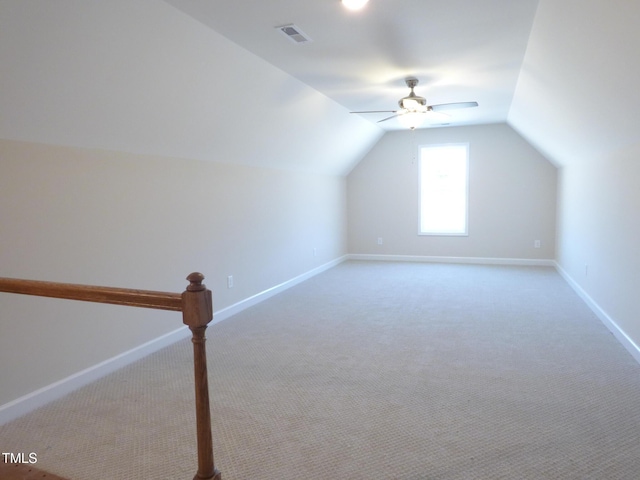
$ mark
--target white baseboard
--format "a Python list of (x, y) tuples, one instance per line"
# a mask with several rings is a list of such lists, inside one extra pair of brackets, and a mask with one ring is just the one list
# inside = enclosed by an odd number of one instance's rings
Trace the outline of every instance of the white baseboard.
[[(104, 361), (7, 403), (0, 406), (0, 426), (62, 397), (71, 392), (144, 357), (191, 335), (187, 326), (182, 327)], [(346, 260), (346, 255), (291, 279), (214, 313), (212, 324), (222, 321), (241, 311), (269, 298)]]
[(567, 282), (579, 296), (595, 314), (600, 320), (611, 332), (615, 337), (635, 359), (640, 364), (640, 348), (624, 331), (580, 286), (556, 261), (555, 267), (558, 272)]
[(214, 313), (214, 319), (212, 323), (216, 323), (226, 319), (273, 296), (339, 264), (347, 260), (349, 256), (345, 255), (289, 280), (261, 292)]
[(370, 254), (350, 254), (346, 256), (351, 260), (388, 261), (445, 263), (470, 264), (493, 265), (535, 266), (555, 266), (555, 261), (550, 259), (530, 259), (508, 258), (472, 257), (425, 256), (411, 255), (392, 255)]
[(69, 393), (127, 365), (167, 346), (190, 336), (189, 328), (184, 326), (134, 348), (60, 380), (0, 406), (0, 425), (4, 424), (60, 398)]

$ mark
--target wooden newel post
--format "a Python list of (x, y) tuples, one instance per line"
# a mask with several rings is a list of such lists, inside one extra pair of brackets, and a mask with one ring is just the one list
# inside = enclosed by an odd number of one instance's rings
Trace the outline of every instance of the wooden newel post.
[(205, 341), (206, 343), (205, 331), (209, 322), (213, 319), (212, 294), (202, 282), (205, 276), (200, 273), (191, 273), (187, 278), (190, 284), (182, 295), (182, 302), (183, 322), (191, 329), (194, 355), (195, 393), (197, 433), (198, 467), (194, 480), (221, 480), (221, 473), (216, 469), (214, 463), (209, 396)]

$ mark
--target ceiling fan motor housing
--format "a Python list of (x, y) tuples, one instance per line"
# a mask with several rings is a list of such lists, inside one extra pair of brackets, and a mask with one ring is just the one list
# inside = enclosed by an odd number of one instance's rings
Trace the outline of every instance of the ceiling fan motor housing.
[(411, 89), (410, 94), (406, 97), (404, 97), (398, 101), (400, 108), (405, 110), (412, 111), (418, 111), (422, 112), (427, 111), (426, 104), (426, 98), (418, 96), (414, 93), (414, 87), (418, 84), (418, 80), (415, 78), (407, 78), (405, 81), (407, 86)]

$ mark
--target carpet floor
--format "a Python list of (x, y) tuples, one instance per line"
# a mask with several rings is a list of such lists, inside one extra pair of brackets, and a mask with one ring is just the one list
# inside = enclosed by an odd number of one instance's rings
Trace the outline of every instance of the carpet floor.
[[(558, 479), (640, 479), (640, 367), (553, 268), (351, 261), (343, 263), (208, 329), (208, 353), (215, 460), (224, 480), (384, 479), (389, 480)], [(196, 469), (191, 343), (183, 340), (0, 428), (3, 451), (37, 452), (38, 467), (72, 480), (192, 479)]]
[(0, 461), (0, 479), (5, 480), (66, 480), (66, 479), (36, 468), (28, 463), (4, 463), (4, 461)]

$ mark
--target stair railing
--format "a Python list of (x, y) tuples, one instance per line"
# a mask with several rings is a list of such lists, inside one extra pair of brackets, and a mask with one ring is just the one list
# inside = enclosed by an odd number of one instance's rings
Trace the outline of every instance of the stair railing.
[(0, 277), (0, 292), (58, 298), (75, 300), (183, 312), (183, 323), (191, 329), (194, 357), (195, 396), (198, 467), (194, 480), (221, 480), (221, 474), (214, 464), (205, 341), (205, 330), (213, 318), (212, 295), (203, 283), (204, 275), (194, 272), (187, 277), (189, 284), (183, 293), (175, 293), (84, 285), (5, 278)]

